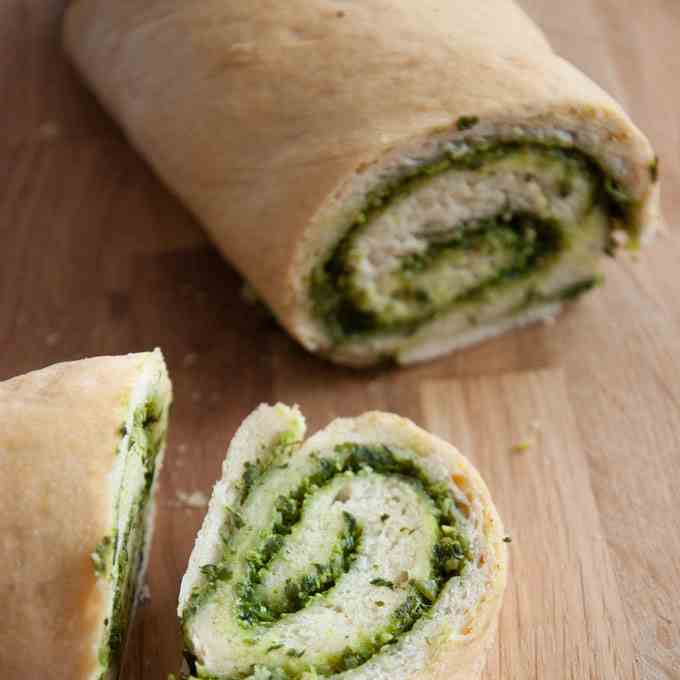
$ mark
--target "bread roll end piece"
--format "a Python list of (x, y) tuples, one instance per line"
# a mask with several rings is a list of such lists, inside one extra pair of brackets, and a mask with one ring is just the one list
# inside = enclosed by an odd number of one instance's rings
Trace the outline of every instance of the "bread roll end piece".
[(5, 578), (0, 588), (6, 623), (0, 630), (0, 665), (6, 677), (48, 677), (54, 680), (117, 680), (120, 672), (126, 640), (144, 580), (152, 536), (156, 485), (164, 453), (171, 386), (160, 350), (149, 352), (61, 363), (0, 383), (0, 526), (4, 539), (0, 547), (0, 556), (5, 566)]

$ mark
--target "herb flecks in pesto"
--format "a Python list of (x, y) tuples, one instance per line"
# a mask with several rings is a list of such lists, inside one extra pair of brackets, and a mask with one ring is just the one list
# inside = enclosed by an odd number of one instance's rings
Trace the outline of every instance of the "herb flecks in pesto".
[(659, 180), (659, 169), (660, 161), (657, 155), (654, 159), (649, 166), (650, 177), (652, 182), (655, 183)]
[(102, 540), (96, 547), (91, 556), (91, 558), (95, 572), (100, 577), (108, 577), (110, 574), (114, 545), (114, 539), (110, 536), (105, 536)]
[(231, 571), (225, 566), (207, 564), (200, 568), (202, 574), (208, 583), (213, 584), (222, 581), (226, 581), (230, 579), (232, 575)]
[(464, 131), (472, 128), (476, 126), (480, 121), (479, 117), (475, 116), (462, 116), (457, 119), (456, 126), (459, 131)]
[(280, 497), (277, 506), (281, 519), (272, 527), (273, 535), (266, 540), (259, 551), (252, 552), (247, 561), (247, 577), (236, 586), (240, 601), (239, 617), (245, 625), (251, 626), (255, 624), (278, 621), (282, 615), (301, 610), (313, 596), (325, 592), (334, 586), (338, 578), (349, 569), (361, 536), (361, 531), (352, 515), (344, 513), (345, 528), (338, 537), (327, 564), (316, 563), (311, 566), (312, 570), (297, 580), (287, 579), (282, 597), (274, 599), (265, 599), (259, 596), (257, 587), (261, 580), (261, 576), (283, 545), (285, 536), (289, 534), (293, 526), (298, 522), (307, 492), (307, 484), (302, 484), (293, 498)]
[(627, 207), (633, 204), (634, 200), (628, 191), (616, 180), (609, 176), (607, 176), (604, 181), (604, 189), (607, 196), (610, 200), (611, 205), (616, 207), (620, 212), (624, 213)]
[(138, 574), (142, 562), (146, 539), (146, 516), (156, 469), (156, 459), (164, 443), (164, 431), (158, 426), (164, 415), (159, 404), (154, 399), (150, 399), (132, 413), (131, 426), (124, 424), (119, 431), (122, 442), (118, 449), (118, 456), (124, 449), (127, 455), (124, 466), (142, 467), (143, 483), (136, 497), (132, 499), (125, 517), (118, 516), (123, 512), (121, 506), (126, 490), (122, 487), (118, 490), (114, 509), (115, 527), (124, 526), (121, 531), (114, 528), (110, 537), (105, 537), (93, 554), (93, 561), (96, 571), (110, 580), (113, 593), (112, 611), (106, 622), (104, 638), (98, 650), (98, 660), (103, 677), (108, 677), (107, 673), (117, 674), (122, 658), (122, 653), (134, 603)]
[(565, 288), (560, 291), (560, 299), (564, 301), (572, 300), (593, 289), (601, 285), (604, 280), (602, 276), (598, 275), (583, 280)]
[(290, 455), (300, 443), (292, 432), (282, 432), (271, 445), (266, 458), (257, 458), (255, 462), (246, 461), (244, 465), (244, 469), (241, 480), (239, 485), (241, 493), (240, 500), (241, 504), (245, 503), (252, 489), (271, 465), (271, 459), (277, 459), (282, 466), (286, 464), (284, 460), (285, 456)]

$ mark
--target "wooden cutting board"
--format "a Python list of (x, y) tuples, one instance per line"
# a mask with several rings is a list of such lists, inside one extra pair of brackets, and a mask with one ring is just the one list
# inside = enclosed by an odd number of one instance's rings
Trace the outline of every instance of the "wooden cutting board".
[[(238, 276), (213, 251), (197, 224), (155, 178), (78, 81), (59, 49), (58, 26), (63, 0), (7, 0), (0, 4), (0, 267), (0, 379), (62, 360), (162, 346), (174, 379), (176, 399), (149, 577), (150, 599), (142, 605), (133, 628), (124, 675), (129, 680), (161, 680), (178, 667), (180, 642), (174, 614), (179, 582), (205, 509), (201, 503), (217, 476), (228, 441), (242, 418), (261, 401), (299, 402), (313, 431), (335, 417), (377, 408), (398, 412), (456, 443), (475, 462), (490, 485), (513, 540), (511, 578), (497, 641), (484, 680), (680, 679), (680, 235), (676, 229), (660, 235), (637, 261), (608, 262), (606, 286), (566, 312), (556, 325), (533, 327), (431, 364), (405, 370), (361, 373), (335, 368), (301, 352), (261, 310), (243, 301)], [(526, 9), (546, 28), (556, 47), (619, 98), (660, 151), (666, 215), (672, 226), (680, 207), (680, 4), (675, 0), (650, 0), (634, 3), (621, 0), (525, 0)]]

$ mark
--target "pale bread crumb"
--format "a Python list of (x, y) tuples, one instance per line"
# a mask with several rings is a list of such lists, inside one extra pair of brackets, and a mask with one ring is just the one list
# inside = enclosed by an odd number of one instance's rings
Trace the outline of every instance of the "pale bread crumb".
[(188, 352), (183, 358), (182, 363), (183, 367), (188, 368), (192, 367), (197, 363), (198, 359), (198, 354), (195, 352)]
[(179, 489), (176, 493), (176, 497), (180, 504), (192, 508), (200, 508), (207, 507), (209, 499), (207, 495), (200, 491), (186, 492)]
[(36, 130), (35, 133), (36, 138), (42, 141), (52, 141), (62, 136), (62, 128), (55, 120), (44, 121)]
[(518, 442), (511, 446), (511, 453), (520, 454), (525, 453), (538, 444), (542, 433), (540, 420), (533, 420), (530, 425), (530, 431), (528, 435)]
[(142, 588), (140, 592), (139, 599), (140, 604), (147, 602), (151, 600), (151, 593), (149, 585), (145, 583)]

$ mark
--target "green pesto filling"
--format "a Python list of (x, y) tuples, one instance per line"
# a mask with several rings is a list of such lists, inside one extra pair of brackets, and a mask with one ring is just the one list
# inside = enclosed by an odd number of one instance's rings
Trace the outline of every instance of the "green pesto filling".
[[(429, 578), (407, 583), (402, 600), (371, 638), (351, 641), (342, 653), (329, 655), (312, 669), (319, 677), (336, 674), (362, 665), (386, 646), (396, 644), (432, 606), (448, 581), (461, 575), (471, 557), (468, 541), (456, 518), (456, 506), (445, 482), (432, 482), (412, 454), (396, 452), (385, 446), (348, 443), (334, 447), (333, 456), (312, 455), (316, 462), (315, 469), (297, 484), (291, 492), (276, 499), (273, 521), (267, 530), (261, 530), (258, 547), (239, 557), (232, 549), (234, 535), (244, 524), (238, 511), (229, 510), (223, 533), (223, 557), (218, 563), (202, 566), (203, 580), (193, 591), (181, 620), (185, 632), (190, 621), (209, 600), (219, 601), (220, 588), (232, 587), (237, 596), (236, 616), (246, 643), (256, 644), (259, 631), (271, 628), (283, 617), (302, 610), (312, 598), (324, 597), (351, 568), (362, 538), (362, 528), (351, 514), (344, 512), (342, 528), (335, 538), (329, 560), (310, 564), (307, 573), (288, 579), (282, 592), (270, 598), (260, 587), (269, 567), (302, 517), (305, 504), (312, 496), (328, 487), (338, 475), (369, 474), (394, 475), (410, 485), (432, 505), (437, 535), (429, 559)], [(274, 643), (266, 650), (266, 654), (280, 650), (285, 653), (285, 662), (272, 666), (256, 660), (247, 672), (230, 676), (220, 676), (220, 680), (240, 680), (248, 677), (296, 680), (311, 669), (305, 658), (305, 649), (282, 649), (283, 645)], [(266, 461), (258, 461), (259, 474), (254, 478), (248, 466), (240, 481), (241, 489), (253, 490), (255, 484), (265, 483)], [(194, 674), (201, 678), (213, 678), (202, 669), (187, 642), (187, 659)], [(239, 558), (245, 561), (244, 577), (237, 583), (232, 583), (235, 563)], [(377, 575), (372, 581), (372, 585), (394, 590), (395, 584)], [(281, 466), (281, 456), (270, 456), (268, 464)], [(388, 515), (381, 515), (381, 523), (388, 519)]]
[(649, 167), (650, 177), (653, 183), (658, 182), (659, 176), (659, 171), (660, 173), (659, 166), (660, 162), (658, 156), (655, 156), (654, 160), (651, 162)]
[[(183, 624), (190, 620), (193, 616), (216, 591), (220, 583), (229, 580), (232, 574), (229, 563), (232, 556), (230, 547), (235, 532), (242, 528), (244, 524), (241, 515), (232, 508), (227, 508), (227, 522), (221, 531), (221, 535), (224, 548), (224, 557), (221, 563), (213, 565), (205, 565), (201, 568), (205, 581), (202, 587), (194, 589), (184, 610), (182, 618)], [(261, 483), (263, 477), (273, 465), (286, 466), (285, 457), (290, 455), (299, 443), (292, 432), (283, 432), (270, 447), (266, 457), (259, 458), (254, 462), (246, 461), (243, 474), (238, 484), (240, 494), (239, 503), (241, 507), (247, 500), (254, 486)]]
[(456, 126), (459, 131), (464, 131), (472, 128), (476, 126), (479, 122), (479, 118), (476, 116), (462, 116), (457, 119)]
[(116, 541), (117, 530), (114, 530), (111, 536), (105, 536), (96, 547), (94, 551), (91, 555), (91, 558), (95, 572), (98, 577), (109, 577), (113, 559), (113, 552)]
[[(491, 168), (495, 163), (527, 153), (543, 158), (546, 164), (562, 164), (565, 175), (558, 188), (559, 197), (567, 197), (572, 189), (572, 179), (577, 175), (587, 178), (593, 187), (591, 207), (602, 209), (610, 218), (610, 224), (628, 231), (632, 248), (638, 243), (639, 229), (635, 217), (638, 205), (623, 187), (610, 177), (596, 161), (579, 150), (535, 143), (480, 143), (460, 156), (450, 152), (428, 164), (417, 168), (407, 175), (387, 183), (369, 194), (365, 204), (325, 261), (314, 270), (311, 281), (311, 297), (315, 315), (322, 320), (330, 336), (336, 344), (376, 334), (414, 332), (419, 326), (458, 306), (473, 302), (503, 289), (513, 282), (550, 270), (569, 249), (573, 233), (557, 220), (521, 212), (501, 214), (459, 225), (431, 241), (423, 254), (402, 257), (399, 283), (394, 292), (395, 301), (409, 305), (410, 313), (397, 316), (378, 311), (356, 280), (356, 255), (352, 248), (372, 221), (402, 197), (412, 193), (443, 173)], [(438, 268), (457, 267), (465, 271), (472, 253), (489, 271), (482, 270), (478, 281), (459, 291), (454, 290), (450, 299), (431, 292), (433, 281), (425, 279), (423, 274)], [(551, 296), (543, 302), (571, 298), (593, 287), (596, 276)], [(463, 117), (458, 122), (459, 129), (467, 129), (479, 122), (473, 117)], [(531, 288), (527, 293), (526, 305), (541, 302)], [(609, 233), (605, 250), (612, 255), (615, 244)], [(655, 163), (649, 170), (653, 177), (658, 173)]]
[(248, 579), (239, 585), (242, 603), (239, 615), (243, 622), (249, 624), (256, 622), (270, 622), (278, 620), (282, 615), (301, 610), (313, 596), (327, 591), (335, 585), (340, 576), (348, 571), (354, 558), (361, 535), (361, 531), (354, 517), (348, 513), (344, 513), (344, 527), (337, 537), (328, 559), (323, 563), (316, 562), (311, 565), (314, 570), (295, 578), (287, 579), (283, 592), (268, 599), (266, 592), (260, 595), (257, 590), (259, 570), (266, 569), (274, 557), (283, 548), (285, 532), (294, 525), (301, 513), (301, 503), (298, 509), (296, 499), (291, 500), (281, 497), (276, 509), (282, 514), (282, 521), (274, 526), (274, 534), (265, 543), (262, 549), (248, 561)]
[[(111, 615), (105, 621), (106, 632), (98, 653), (98, 658), (101, 669), (100, 680), (108, 676), (112, 669), (116, 675), (121, 665), (126, 636), (133, 608), (138, 575), (142, 564), (145, 542), (145, 519), (156, 470), (156, 459), (164, 441), (164, 433), (156, 431), (155, 427), (162, 415), (152, 400), (134, 412), (132, 428), (128, 440), (128, 456), (138, 456), (143, 466), (144, 480), (142, 489), (132, 502), (132, 506), (123, 531), (119, 535), (118, 527), (121, 511), (122, 488), (116, 501), (114, 528), (111, 535), (104, 538), (92, 555), (93, 565), (98, 576), (112, 581), (113, 601)], [(121, 429), (121, 435), (129, 434), (125, 425)]]

